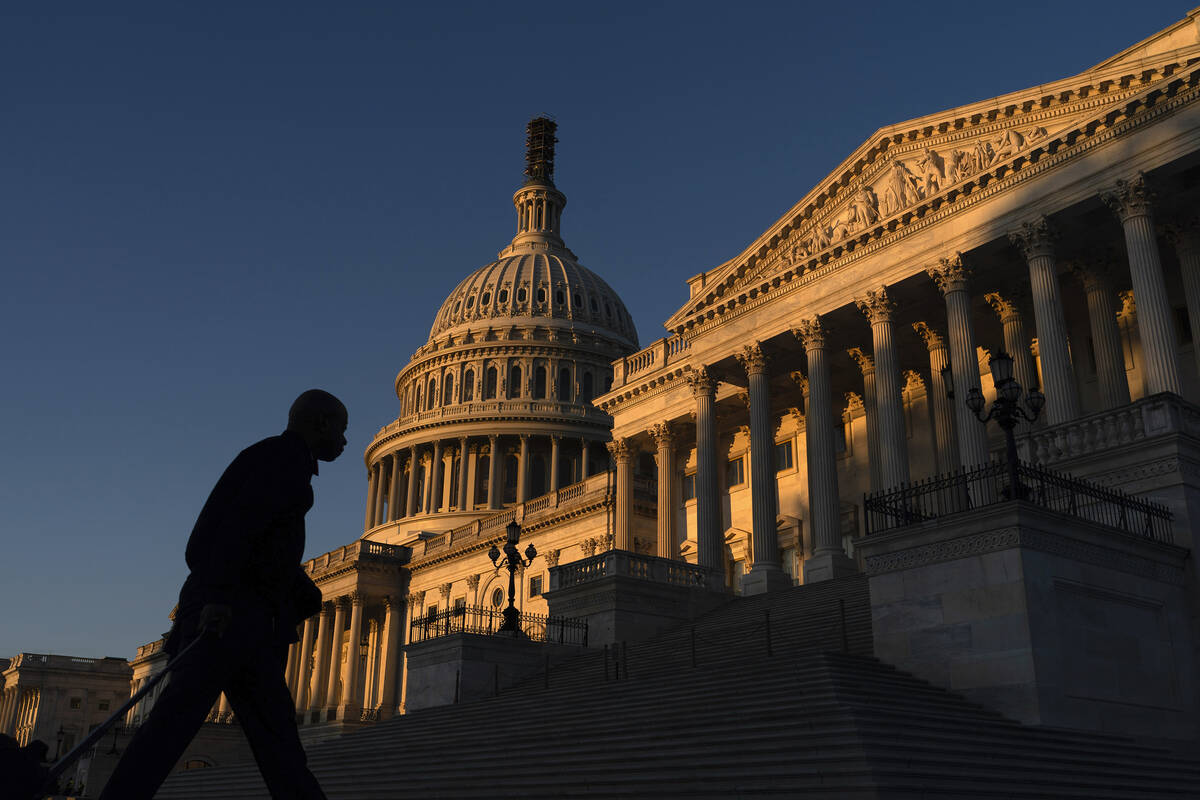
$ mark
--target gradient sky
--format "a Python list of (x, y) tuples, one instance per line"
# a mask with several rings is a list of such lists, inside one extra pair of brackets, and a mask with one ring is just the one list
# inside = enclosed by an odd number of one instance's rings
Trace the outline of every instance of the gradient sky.
[(571, 249), (625, 298), (645, 345), (664, 334), (660, 324), (686, 300), (685, 278), (735, 256), (878, 127), (1075, 74), (1185, 16), (1188, 5), (1168, 2), (966, 3), (581, 3), (182, 3), (6, 3), (0, 13), (0, 443), (0, 657), (23, 651), (126, 658), (161, 634), (185, 573), (185, 537), (216, 478), (241, 447), (283, 429), (290, 400), (317, 385), (338, 394), (350, 409), (349, 449), (314, 480), (316, 504), (308, 517), (308, 558), (350, 542), (361, 532), (366, 486), (362, 452), (377, 429), (397, 416), (394, 377), (425, 339), (437, 308), (456, 283), (506, 246), (516, 227), (510, 199), (523, 177), (523, 125), (533, 115), (550, 112), (560, 124), (556, 182), (569, 198), (562, 232)]

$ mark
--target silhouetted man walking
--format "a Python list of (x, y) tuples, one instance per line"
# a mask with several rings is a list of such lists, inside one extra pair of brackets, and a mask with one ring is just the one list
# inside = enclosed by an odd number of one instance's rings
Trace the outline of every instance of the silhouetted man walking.
[(343, 403), (327, 392), (309, 389), (292, 404), (285, 433), (262, 440), (242, 451), (222, 474), (200, 514), (187, 544), (186, 561), (191, 571), (181, 590), (176, 620), (164, 649), (173, 656), (204, 631), (204, 639), (173, 672), (147, 720), (141, 725), (101, 795), (101, 800), (149, 800), (171, 771), (223, 690), (241, 726), (273, 798), (294, 800), (326, 797), (308, 768), (296, 725), (294, 703), (283, 678), (288, 646), (297, 640), (296, 625), (320, 610), (321, 593), (300, 566), (305, 542), (304, 516), (313, 504), (311, 482), (319, 461), (333, 462), (344, 450), (348, 415)]

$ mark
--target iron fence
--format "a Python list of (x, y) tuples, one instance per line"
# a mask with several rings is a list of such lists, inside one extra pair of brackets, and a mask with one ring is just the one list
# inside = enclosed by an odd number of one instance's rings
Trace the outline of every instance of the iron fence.
[(867, 534), (878, 533), (940, 518), (953, 514), (1018, 499), (1142, 538), (1165, 543), (1172, 543), (1172, 514), (1164, 505), (1145, 500), (1074, 477), (1038, 466), (1017, 464), (1015, 492), (1009, 464), (998, 462), (939, 476), (866, 495), (864, 501)]
[(492, 636), (507, 635), (536, 642), (570, 645), (586, 647), (588, 639), (587, 621), (583, 619), (545, 615), (523, 612), (518, 616), (518, 631), (501, 630), (504, 620), (503, 609), (477, 606), (459, 606), (414, 618), (410, 625), (409, 643), (417, 643), (452, 634), (463, 633)]

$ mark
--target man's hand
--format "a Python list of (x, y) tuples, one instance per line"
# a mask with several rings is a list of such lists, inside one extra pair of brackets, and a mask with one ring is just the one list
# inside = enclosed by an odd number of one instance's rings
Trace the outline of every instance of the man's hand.
[(204, 606), (201, 612), (199, 624), (202, 632), (212, 631), (219, 639), (223, 636), (229, 625), (232, 617), (232, 610), (230, 606), (218, 604), (209, 604)]

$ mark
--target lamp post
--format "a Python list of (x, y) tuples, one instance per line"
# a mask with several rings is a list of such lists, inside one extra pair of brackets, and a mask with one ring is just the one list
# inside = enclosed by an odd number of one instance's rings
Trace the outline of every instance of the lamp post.
[[(1032, 422), (1037, 419), (1045, 403), (1045, 395), (1035, 388), (1025, 392), (1025, 401), (1028, 411), (1020, 405), (1023, 388), (1013, 377), (1013, 358), (1001, 350), (992, 356), (989, 363), (997, 396), (986, 416), (982, 414), (986, 401), (979, 387), (972, 386), (968, 389), (965, 403), (979, 421), (985, 424), (994, 418), (1004, 431), (1006, 442), (1006, 458), (1009, 471), (1011, 500), (1023, 497), (1025, 490), (1020, 483), (1014, 429), (1021, 420)], [(953, 377), (948, 367), (941, 371), (949, 399), (954, 397)]]
[(62, 745), (65, 739), (65, 729), (61, 723), (56, 736), (56, 749), (54, 758), (51, 760), (56, 761), (59, 759), (61, 753)]
[(530, 565), (537, 554), (535, 547), (529, 543), (522, 558), (517, 548), (520, 534), (520, 527), (514, 519), (506, 528), (506, 539), (502, 558), (500, 550), (494, 543), (488, 554), (498, 573), (503, 566), (509, 570), (508, 605), (502, 612), (504, 620), (499, 630), (504, 631), (512, 631), (516, 636), (519, 632), (519, 613), (515, 606), (515, 574), (519, 568)]

